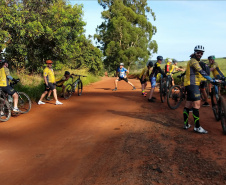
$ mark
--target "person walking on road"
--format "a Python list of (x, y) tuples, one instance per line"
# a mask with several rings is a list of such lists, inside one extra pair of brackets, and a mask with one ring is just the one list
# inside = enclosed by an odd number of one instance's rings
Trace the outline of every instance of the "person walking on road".
[(128, 80), (126, 73), (129, 74), (129, 69), (128, 71), (125, 67), (124, 69), (124, 63), (120, 63), (120, 67), (117, 69), (116, 73), (117, 79), (115, 81), (115, 89), (113, 89), (113, 91), (117, 91), (117, 85), (118, 81), (124, 80), (126, 82), (132, 86), (134, 88), (131, 90), (136, 90), (135, 86), (129, 81)]
[(51, 60), (47, 60), (46, 62), (47, 66), (44, 70), (43, 72), (44, 80), (45, 90), (43, 94), (41, 96), (40, 100), (38, 101), (38, 105), (46, 104), (43, 101), (43, 99), (47, 94), (50, 90), (53, 91), (53, 95), (55, 100), (56, 100), (56, 105), (62, 105), (63, 103), (62, 104), (59, 100), (58, 102), (56, 87), (56, 82), (53, 69), (52, 70), (52, 66), (53, 62)]

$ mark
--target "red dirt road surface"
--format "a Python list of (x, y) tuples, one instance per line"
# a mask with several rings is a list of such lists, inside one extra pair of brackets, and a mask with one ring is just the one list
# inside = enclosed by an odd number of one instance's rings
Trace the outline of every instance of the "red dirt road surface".
[(149, 103), (146, 98), (141, 96), (140, 84), (138, 80), (130, 80), (138, 88), (134, 92), (130, 86), (124, 82), (119, 82), (117, 91), (112, 93), (114, 79), (105, 77), (101, 81), (85, 87), (82, 96), (74, 96), (67, 100), (62, 100), (63, 106), (55, 106), (53, 101), (45, 105), (33, 105), (32, 109), (28, 114), (10, 118), (9, 122), (0, 123), (0, 185), (121, 185), (190, 184), (198, 185), (203, 184), (226, 184), (226, 137), (222, 133), (220, 122), (216, 122), (210, 107), (200, 108), (200, 123), (209, 133), (205, 135), (193, 133), (194, 122), (191, 113), (189, 120), (193, 127), (188, 130), (182, 130), (183, 123), (182, 106), (176, 110), (170, 110), (166, 103), (160, 103), (158, 91), (154, 94), (157, 99), (155, 103)]

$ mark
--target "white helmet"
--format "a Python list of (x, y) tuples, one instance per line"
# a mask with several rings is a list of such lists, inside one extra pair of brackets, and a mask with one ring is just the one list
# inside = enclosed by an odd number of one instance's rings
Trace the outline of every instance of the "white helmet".
[(168, 62), (172, 63), (172, 59), (168, 59)]
[(203, 46), (201, 45), (197, 45), (194, 49), (194, 51), (200, 51), (205, 52), (205, 50)]
[(120, 63), (120, 66), (124, 66), (124, 63)]

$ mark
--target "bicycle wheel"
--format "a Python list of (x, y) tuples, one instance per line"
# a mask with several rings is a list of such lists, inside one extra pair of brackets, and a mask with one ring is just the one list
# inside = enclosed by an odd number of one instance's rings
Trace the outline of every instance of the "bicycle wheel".
[(31, 101), (29, 97), (26, 93), (22, 92), (17, 92), (19, 97), (18, 98), (18, 107), (22, 114), (28, 113), (31, 109)]
[(77, 84), (78, 88), (78, 96), (81, 96), (82, 95), (83, 85), (81, 79), (80, 82), (79, 80)]
[(221, 123), (223, 131), (223, 132), (226, 136), (226, 103), (223, 97), (221, 95), (220, 99), (221, 105)]
[(160, 98), (162, 103), (164, 103), (167, 96), (167, 92), (166, 81), (165, 81), (161, 83), (160, 90)]
[(0, 121), (1, 121), (5, 122), (9, 120), (11, 116), (11, 108), (7, 100), (5, 100), (2, 98), (0, 98)]
[(219, 98), (215, 97), (219, 95), (216, 95), (214, 88), (212, 88), (211, 99), (212, 108), (216, 121), (219, 121), (220, 119), (220, 113), (219, 109), (220, 111), (219, 107), (220, 101), (219, 103)]
[(71, 84), (67, 84), (65, 88), (63, 93), (64, 99), (69, 99), (71, 96), (73, 92), (72, 85)]
[(174, 110), (178, 108), (183, 100), (183, 93), (181, 88), (179, 87), (181, 86), (176, 85), (174, 86), (172, 86), (169, 91), (167, 95), (167, 103), (169, 107), (170, 108)]

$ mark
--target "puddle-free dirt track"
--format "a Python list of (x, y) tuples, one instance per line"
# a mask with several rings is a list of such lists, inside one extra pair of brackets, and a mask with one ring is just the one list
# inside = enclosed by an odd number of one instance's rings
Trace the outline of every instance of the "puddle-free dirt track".
[[(158, 100), (154, 103), (149, 103), (146, 98), (141, 96), (140, 84), (138, 80), (131, 79), (137, 88), (134, 92), (130, 86), (124, 82), (119, 82), (117, 92), (112, 92), (114, 78), (104, 78), (100, 81), (85, 87), (82, 96), (74, 96), (67, 100), (62, 100), (63, 106), (55, 106), (53, 101), (39, 106), (34, 103), (31, 110), (28, 114), (10, 118), (9, 122), (0, 123), (0, 185), (119, 185), (192, 184), (226, 184), (226, 137), (222, 133), (220, 122), (216, 122), (210, 107), (200, 108), (200, 123), (209, 133), (205, 135), (194, 133), (192, 128), (186, 131), (182, 129), (183, 123), (182, 106), (176, 110), (170, 110), (166, 103), (160, 103), (158, 92), (154, 93)], [(193, 119), (190, 112), (189, 122), (193, 125)]]

